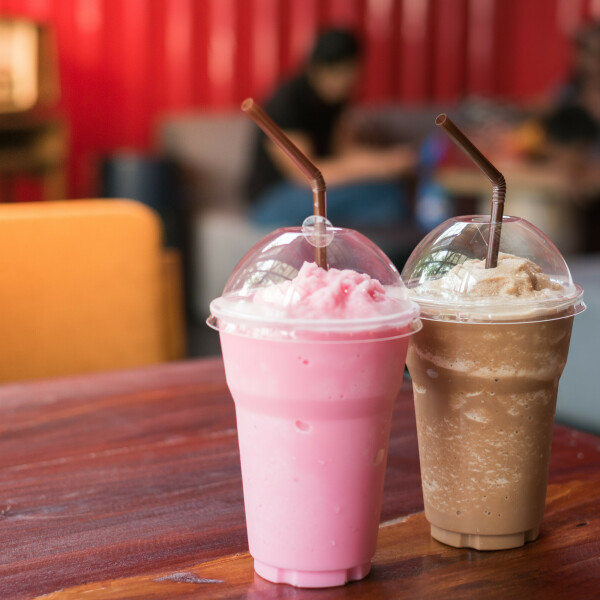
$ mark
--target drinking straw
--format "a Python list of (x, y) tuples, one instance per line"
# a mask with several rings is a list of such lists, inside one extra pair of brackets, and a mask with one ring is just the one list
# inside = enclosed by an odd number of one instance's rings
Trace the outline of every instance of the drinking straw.
[[(262, 109), (252, 98), (248, 98), (241, 105), (242, 110), (251, 117), (267, 136), (290, 158), (309, 181), (313, 195), (313, 215), (326, 218), (326, 185), (320, 170), (309, 159)], [(327, 269), (326, 247), (315, 247), (315, 261), (319, 267)], [(324, 233), (325, 224), (321, 222), (316, 222), (317, 233)]]
[(455, 143), (483, 172), (493, 184), (492, 203), (485, 268), (495, 268), (497, 264), (506, 191), (506, 183), (504, 177), (452, 121), (446, 114), (439, 114), (435, 121), (436, 125), (444, 129)]

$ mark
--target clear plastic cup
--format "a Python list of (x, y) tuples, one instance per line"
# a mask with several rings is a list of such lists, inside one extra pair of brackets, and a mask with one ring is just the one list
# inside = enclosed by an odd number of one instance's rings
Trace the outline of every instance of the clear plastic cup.
[[(287, 228), (273, 232), (251, 249), (233, 272), (221, 297), (212, 301), (209, 325), (219, 330), (228, 386), (235, 401), (249, 545), (256, 572), (267, 580), (303, 587), (327, 587), (366, 577), (376, 545), (393, 404), (401, 385), (409, 336), (419, 329), (418, 305), (406, 299), (406, 291), (393, 264), (372, 242), (354, 230), (329, 228), (318, 236), (313, 229)], [(256, 299), (280, 291), (278, 284), (294, 279), (305, 262), (313, 262), (315, 245), (326, 245), (329, 268), (350, 269), (378, 280), (386, 288), (386, 296), (393, 298), (394, 310), (372, 318), (327, 318), (328, 295), (323, 296), (323, 313), (306, 318), (290, 318), (285, 307), (263, 307)]]
[(532, 260), (548, 278), (524, 270), (505, 280), (500, 278), (497, 269), (473, 271), (464, 267), (466, 260), (486, 258), (489, 215), (452, 218), (428, 234), (412, 253), (401, 275), (413, 299), (420, 305), (423, 329), (411, 339), (407, 361), (413, 384), (425, 514), (431, 525), (431, 536), (451, 546), (490, 550), (516, 547), (537, 538), (544, 510), (553, 426), (559, 378), (566, 363), (574, 314), (583, 311), (582, 289), (573, 283), (568, 267), (555, 245), (538, 229), (523, 219), (504, 217), (500, 248), (501, 262), (504, 253)]

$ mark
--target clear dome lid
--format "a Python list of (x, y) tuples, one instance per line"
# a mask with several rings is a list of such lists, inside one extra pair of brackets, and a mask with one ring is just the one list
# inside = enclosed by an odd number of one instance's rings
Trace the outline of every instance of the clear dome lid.
[[(387, 256), (370, 240), (355, 230), (333, 227), (328, 222), (326, 229), (319, 231), (308, 219), (303, 227), (281, 228), (269, 234), (248, 251), (231, 274), (220, 297), (211, 302), (208, 324), (215, 329), (240, 332), (243, 328), (293, 331), (331, 331), (335, 332), (372, 331), (388, 327), (405, 327), (412, 333), (420, 327), (418, 305), (408, 299), (407, 291), (396, 268)], [(315, 252), (317, 248), (326, 248), (328, 272), (315, 273)], [(308, 282), (305, 276), (310, 270), (317, 279)], [(295, 286), (301, 278), (304, 287), (298, 291)], [(340, 304), (354, 304), (341, 311)], [(369, 300), (369, 295), (379, 301), (374, 303)], [(355, 298), (341, 297), (347, 294)]]
[(498, 267), (485, 270), (485, 258), (488, 245), (489, 215), (473, 215), (451, 218), (430, 232), (412, 252), (402, 272), (402, 277), (409, 291), (409, 296), (420, 304), (422, 317), (477, 322), (481, 321), (512, 320), (522, 322), (529, 317), (533, 320), (559, 318), (580, 312), (586, 308), (582, 300), (583, 290), (573, 282), (569, 269), (560, 252), (544, 233), (527, 221), (518, 217), (504, 216), (502, 224)]

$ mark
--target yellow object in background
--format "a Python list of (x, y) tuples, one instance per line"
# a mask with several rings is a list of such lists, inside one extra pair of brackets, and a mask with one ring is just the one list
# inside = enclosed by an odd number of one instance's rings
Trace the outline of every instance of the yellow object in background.
[(53, 30), (51, 26), (24, 19), (0, 15), (0, 113), (19, 113), (28, 111), (37, 107), (54, 107), (60, 96), (60, 86), (57, 50)]
[(0, 205), (0, 381), (7, 381), (124, 368), (157, 363), (181, 357), (183, 348), (183, 315), (180, 266), (177, 252), (163, 250), (160, 222), (155, 213), (140, 203), (124, 200), (84, 200), (78, 201), (12, 204)]
[(504, 141), (505, 151), (508, 156), (525, 157), (535, 157), (543, 151), (545, 141), (545, 134), (544, 129), (540, 121), (536, 119), (527, 119), (514, 129), (508, 132)]

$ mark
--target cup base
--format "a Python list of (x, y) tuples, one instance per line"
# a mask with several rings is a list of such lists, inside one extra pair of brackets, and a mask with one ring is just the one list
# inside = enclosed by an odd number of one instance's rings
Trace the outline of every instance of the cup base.
[(500, 535), (487, 535), (460, 533), (444, 529), (430, 523), (431, 536), (435, 539), (447, 545), (459, 548), (464, 547), (473, 548), (479, 550), (499, 550), (515, 548), (522, 546), (528, 542), (534, 541), (539, 536), (539, 526), (529, 530), (516, 533)]
[(283, 583), (302, 588), (320, 588), (340, 586), (348, 582), (362, 579), (367, 576), (371, 568), (370, 562), (352, 568), (326, 571), (309, 571), (286, 569), (266, 564), (255, 559), (254, 562), (254, 568), (257, 574), (265, 580), (275, 583)]

